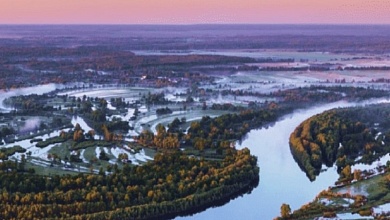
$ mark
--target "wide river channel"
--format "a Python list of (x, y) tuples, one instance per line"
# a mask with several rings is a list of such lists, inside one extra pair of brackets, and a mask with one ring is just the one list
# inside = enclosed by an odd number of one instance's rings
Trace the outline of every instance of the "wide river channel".
[(313, 107), (309, 109), (297, 111), (291, 114), (287, 115), (270, 127), (250, 131), (246, 139), (237, 148), (248, 147), (253, 155), (258, 156), (258, 164), (260, 168), (260, 181), (258, 186), (251, 193), (235, 199), (220, 207), (210, 208), (205, 211), (192, 216), (180, 217), (176, 219), (252, 219), (271, 220), (280, 215), (280, 207), (283, 202), (289, 204), (292, 210), (299, 209), (302, 205), (312, 201), (319, 192), (333, 185), (338, 178), (338, 174), (334, 168), (330, 168), (325, 172), (321, 173), (314, 182), (311, 183), (295, 162), (290, 152), (289, 143), (289, 136), (298, 125), (306, 119), (314, 115), (333, 108), (353, 106), (374, 103), (389, 102), (386, 100), (380, 100), (376, 99), (371, 101), (357, 104), (358, 103), (339, 102), (323, 105)]
[[(306, 119), (314, 115), (333, 108), (387, 102), (389, 101), (385, 99), (376, 99), (360, 103), (351, 103), (342, 101), (334, 103), (315, 106), (305, 110), (300, 110), (285, 116), (271, 126), (265, 128), (252, 130), (248, 133), (247, 137), (237, 148), (248, 147), (253, 155), (258, 156), (258, 164), (260, 168), (260, 183), (250, 194), (246, 194), (233, 200), (222, 206), (208, 209), (204, 211), (191, 216), (179, 217), (175, 219), (260, 219), (271, 220), (280, 214), (280, 207), (283, 202), (289, 204), (292, 210), (297, 209), (306, 203), (314, 199), (319, 192), (333, 185), (338, 176), (336, 172), (333, 168), (329, 168), (326, 172), (321, 173), (315, 182), (311, 182), (301, 170), (295, 162), (290, 152), (289, 145), (289, 136), (298, 125)], [(15, 95), (26, 95), (32, 93), (42, 93), (54, 90), (56, 86), (50, 85), (46, 85), (32, 88), (0, 93), (0, 102), (6, 98)], [(6, 109), (0, 104), (0, 109)]]

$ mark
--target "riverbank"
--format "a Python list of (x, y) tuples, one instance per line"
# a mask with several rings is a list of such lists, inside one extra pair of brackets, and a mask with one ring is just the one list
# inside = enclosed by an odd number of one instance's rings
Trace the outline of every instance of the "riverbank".
[(325, 166), (336, 168), (339, 175), (334, 187), (325, 190), (318, 194), (313, 201), (292, 212), (289, 218), (294, 219), (311, 219), (315, 217), (333, 217), (347, 213), (353, 214), (357, 213), (363, 217), (369, 216), (377, 218), (388, 218), (388, 213), (375, 212), (375, 207), (386, 204), (390, 202), (390, 169), (389, 156), (390, 150), (388, 140), (390, 126), (385, 116), (389, 114), (389, 104), (379, 104), (360, 107), (337, 109), (330, 110), (314, 116), (302, 122), (294, 131), (290, 137), (290, 145), (294, 158), (311, 180), (322, 173), (311, 172), (312, 167)]
[[(0, 191), (0, 204), (4, 207), (0, 212), (0, 218), (4, 219), (17, 218), (60, 218), (75, 219), (82, 218), (105, 219), (151, 219), (175, 215), (189, 214), (195, 211), (219, 204), (224, 200), (236, 198), (237, 193), (247, 193), (257, 186), (259, 178), (259, 170), (256, 157), (251, 156), (249, 149), (236, 150), (232, 149), (221, 162), (191, 158), (179, 151), (168, 151), (158, 155), (155, 159), (141, 166), (132, 167), (127, 165), (120, 169), (114, 167), (112, 173), (99, 172), (99, 175), (91, 174), (65, 175), (53, 175), (47, 176), (24, 173), (18, 171), (22, 164), (15, 164), (11, 162), (4, 163), (0, 171), (1, 177), (1, 183), (4, 187)], [(18, 184), (14, 184), (17, 179)]]
[(323, 191), (318, 194), (313, 201), (292, 212), (287, 219), (308, 220), (319, 218), (344, 219), (354, 219), (388, 219), (390, 216), (390, 212), (382, 210), (381, 206), (390, 203), (390, 190), (389, 183), (390, 177), (389, 168), (383, 173), (379, 174), (366, 179), (342, 186), (333, 187)]
[[(280, 204), (292, 200), (297, 201), (294, 208), (302, 204), (315, 196), (315, 194), (331, 185), (329, 179), (333, 180), (336, 178), (331, 178), (335, 173), (331, 171), (314, 184), (310, 184), (291, 158), (288, 146), (288, 136), (298, 124), (313, 114), (318, 113), (330, 108), (342, 106), (354, 105), (357, 103), (349, 103), (345, 101), (341, 101), (336, 103), (321, 105), (311, 108), (302, 110), (298, 110), (293, 113), (282, 117), (276, 122), (270, 124), (267, 128), (257, 129), (252, 129), (237, 148), (250, 147), (254, 155), (258, 156), (259, 160), (258, 164), (262, 167), (262, 177), (261, 186), (254, 189), (252, 193), (245, 196), (244, 198), (240, 197), (221, 207), (208, 209), (206, 212), (184, 217), (187, 219), (196, 218), (200, 216), (206, 215), (208, 216), (199, 218), (212, 218), (212, 216), (224, 216), (227, 218), (241, 218), (241, 216), (246, 216), (251, 219), (252, 218), (273, 219), (279, 212)], [(85, 154), (98, 156), (95, 150), (86, 150), (85, 152), (81, 152), (81, 155)], [(300, 192), (302, 185), (306, 188), (308, 192)], [(225, 210), (221, 213), (215, 214), (214, 210), (221, 210)], [(255, 211), (250, 213), (246, 212), (248, 207)], [(261, 136), (257, 136), (258, 131), (265, 132)], [(289, 185), (285, 186), (286, 179), (289, 179)], [(372, 101), (377, 102), (386, 101), (386, 99)], [(260, 207), (254, 205), (258, 203)], [(250, 133), (256, 134), (255, 137)], [(258, 152), (259, 148), (263, 151)], [(207, 109), (204, 113), (208, 113)], [(257, 193), (260, 189), (261, 193)], [(105, 152), (110, 154), (110, 151)]]

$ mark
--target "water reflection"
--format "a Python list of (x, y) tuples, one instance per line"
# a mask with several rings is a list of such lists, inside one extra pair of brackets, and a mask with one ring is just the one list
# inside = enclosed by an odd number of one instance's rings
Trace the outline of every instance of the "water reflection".
[[(181, 214), (181, 216), (189, 217), (193, 217), (190, 215), (198, 214), (196, 213), (202, 212), (210, 208), (214, 208), (223, 206), (227, 204), (232, 200), (242, 197), (245, 195), (250, 195), (255, 188), (257, 188), (257, 187), (259, 183), (259, 179), (257, 179), (250, 184), (250, 185), (239, 191), (233, 194), (227, 198), (222, 199), (218, 201), (213, 202), (213, 204), (207, 204), (203, 206), (198, 207), (188, 211)], [(168, 218), (174, 218), (176, 214), (172, 214), (174, 215), (165, 216)]]
[[(312, 200), (321, 190), (325, 189), (334, 184), (337, 177), (337, 173), (332, 167), (317, 177), (316, 182), (311, 182), (301, 170), (295, 162), (291, 154), (288, 141), (291, 133), (302, 121), (314, 115), (332, 108), (354, 106), (358, 104), (340, 101), (335, 103), (318, 106), (305, 110), (300, 110), (286, 116), (267, 129), (253, 130), (249, 132), (247, 138), (236, 148), (241, 148), (246, 147), (250, 148), (252, 154), (257, 156), (260, 169), (260, 183), (258, 187), (254, 189), (252, 193), (236, 199), (221, 207), (210, 209), (190, 217), (182, 217), (186, 219), (273, 219), (280, 214), (280, 207), (282, 203), (288, 203), (294, 211), (304, 204)], [(389, 101), (385, 99), (377, 99), (359, 103), (359, 105), (386, 102)]]
[[(233, 200), (228, 200), (216, 205), (224, 205), (219, 207), (210, 209), (192, 216), (178, 217), (188, 219), (272, 219), (280, 214), (280, 205), (287, 202), (293, 210), (298, 208), (305, 203), (311, 201), (317, 193), (333, 184), (337, 178), (337, 174), (332, 168), (318, 176), (315, 182), (310, 182), (306, 176), (299, 168), (293, 159), (289, 147), (288, 140), (291, 133), (301, 122), (311, 116), (332, 108), (353, 106), (357, 103), (338, 102), (325, 105), (317, 106), (307, 110), (296, 111), (292, 114), (286, 116), (281, 120), (266, 128), (249, 132), (246, 137), (236, 148), (241, 148), (246, 147), (250, 148), (252, 154), (258, 156), (258, 163), (260, 167), (260, 175), (261, 181), (258, 187), (249, 190), (250, 194), (246, 194), (242, 197), (238, 197)], [(34, 93), (40, 94), (54, 90), (57, 87), (53, 84), (7, 92), (0, 92), (0, 110), (6, 108), (1, 104), (4, 99), (14, 95), (24, 95)], [(27, 140), (12, 144), (19, 144), (25, 148), (33, 152), (33, 156), (41, 157), (45, 157), (46, 153), (41, 149), (37, 149)], [(387, 102), (387, 99), (377, 99), (361, 103), (360, 105)], [(90, 128), (85, 126), (81, 118), (73, 118), (72, 123), (81, 123), (86, 130)], [(39, 138), (46, 138), (54, 135), (58, 135), (59, 131), (49, 135), (45, 135)], [(206, 208), (204, 208), (195, 211), (202, 211)]]

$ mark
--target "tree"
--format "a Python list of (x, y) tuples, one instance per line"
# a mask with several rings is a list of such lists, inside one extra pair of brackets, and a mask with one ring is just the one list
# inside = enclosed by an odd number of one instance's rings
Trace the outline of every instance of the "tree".
[(362, 180), (362, 177), (361, 170), (357, 169), (355, 170), (354, 171), (354, 179), (358, 181)]
[[(188, 103), (190, 103), (194, 102), (194, 99), (190, 96), (188, 96), (186, 99), (187, 104)], [(184, 109), (185, 111), (187, 107), (187, 106), (185, 104)]]
[(342, 172), (340, 174), (341, 177), (346, 178), (351, 178), (352, 174), (351, 172), (351, 168), (350, 165), (347, 165), (347, 166), (343, 168)]
[(139, 134), (138, 141), (140, 144), (145, 146), (153, 144), (154, 134), (150, 131), (145, 129), (145, 131), (144, 129), (140, 135)]
[(204, 103), (203, 101), (202, 110), (206, 110), (207, 109), (207, 105), (205, 101)]
[(76, 131), (81, 130), (81, 127), (79, 123), (76, 123), (74, 129)]
[(112, 170), (112, 165), (110, 164), (108, 164), (106, 168), (107, 172), (109, 172), (109, 174)]
[(281, 206), (281, 216), (284, 220), (285, 219), (289, 218), (291, 213), (291, 209), (289, 205), (284, 203)]
[(105, 150), (103, 149), (102, 149), (99, 155), (99, 159), (101, 160), (105, 160), (108, 161), (109, 159), (107, 155), (106, 154)]
[(92, 129), (93, 130), (89, 130), (87, 133), (87, 137), (92, 140), (94, 140), (94, 138), (95, 134), (96, 134), (94, 130)]
[(105, 124), (103, 124), (102, 128), (104, 135), (105, 140), (107, 141), (111, 141), (113, 140), (113, 136), (115, 136), (110, 132)]
[(206, 142), (205, 139), (201, 138), (197, 138), (196, 137), (194, 146), (197, 150), (202, 151), (205, 149)]
[(66, 139), (67, 139), (67, 133), (65, 131), (61, 130), (60, 135), (61, 138)]
[(99, 175), (104, 176), (105, 176), (105, 171), (104, 173), (103, 167), (100, 167), (99, 171)]
[(128, 154), (124, 153), (120, 153), (118, 156), (118, 160), (124, 163), (127, 163), (128, 161)]
[(77, 142), (84, 140), (84, 135), (83, 130), (79, 129), (81, 130), (76, 130), (74, 131), (73, 140)]
[(168, 132), (169, 132), (173, 133), (178, 131), (180, 127), (179, 127), (181, 123), (179, 119), (177, 118), (176, 118), (169, 124), (168, 125)]
[(155, 146), (157, 147), (161, 147), (163, 146), (163, 142), (167, 134), (166, 129), (162, 124), (158, 124), (156, 127), (157, 134), (155, 136), (153, 141)]
[(21, 162), (17, 165), (19, 165), (19, 169), (22, 171), (26, 170), (25, 169), (25, 167), (26, 159), (25, 154), (22, 154), (21, 157)]

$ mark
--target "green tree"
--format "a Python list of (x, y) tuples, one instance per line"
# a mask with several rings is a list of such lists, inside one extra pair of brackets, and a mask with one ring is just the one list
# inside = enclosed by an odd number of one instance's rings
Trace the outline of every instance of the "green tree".
[(100, 160), (104, 160), (108, 161), (109, 159), (107, 155), (106, 154), (105, 150), (103, 148), (100, 152), (99, 157)]
[(289, 205), (284, 203), (281, 206), (281, 216), (284, 220), (285, 219), (289, 218), (291, 213), (291, 209)]
[(206, 141), (205, 139), (201, 138), (196, 138), (194, 146), (197, 150), (202, 151), (205, 149)]

